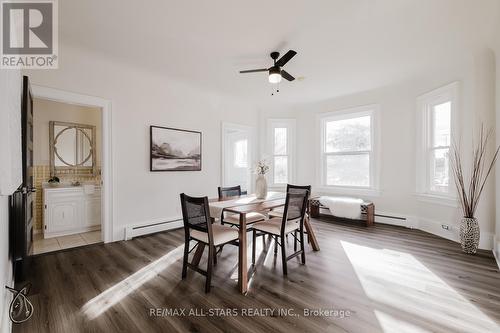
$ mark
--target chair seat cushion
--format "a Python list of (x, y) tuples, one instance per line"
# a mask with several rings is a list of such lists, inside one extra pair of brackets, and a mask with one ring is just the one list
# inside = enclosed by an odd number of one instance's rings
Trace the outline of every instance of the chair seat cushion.
[[(235, 228), (231, 228), (230, 226), (226, 226), (218, 224), (212, 224), (213, 237), (215, 246), (226, 243), (239, 238), (239, 231)], [(203, 242), (208, 244), (208, 234), (209, 233), (191, 229), (190, 232), (191, 237), (195, 239)]]
[[(252, 225), (253, 229), (277, 235), (280, 235), (281, 231), (282, 218), (272, 218), (268, 220), (263, 222), (258, 222)], [(299, 229), (300, 225), (296, 220), (292, 221), (287, 221), (285, 229), (285, 235), (295, 230)]]
[[(256, 212), (253, 212), (246, 214), (246, 221), (247, 225), (252, 224), (256, 222), (265, 220), (266, 219), (265, 215)], [(239, 220), (239, 214), (232, 214), (224, 217), (224, 223), (228, 223), (236, 225), (239, 225), (240, 221)]]

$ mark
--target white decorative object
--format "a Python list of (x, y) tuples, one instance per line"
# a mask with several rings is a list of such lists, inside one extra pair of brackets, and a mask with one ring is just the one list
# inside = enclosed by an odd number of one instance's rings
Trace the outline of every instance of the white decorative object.
[(0, 195), (10, 195), (22, 184), (22, 162), (21, 139), (21, 105), (22, 77), (20, 71), (14, 70), (2, 70), (0, 77), (0, 157)]
[(266, 179), (264, 175), (258, 175), (256, 179), (255, 191), (257, 199), (265, 199), (267, 195), (268, 190), (267, 183)]
[(361, 206), (363, 202), (362, 199), (343, 197), (335, 197), (323, 196), (319, 198), (319, 202), (324, 206), (328, 207), (331, 213), (338, 217), (346, 218), (351, 219), (360, 219), (361, 215)]
[(270, 169), (266, 161), (264, 160), (260, 160), (257, 164), (255, 169), (255, 173), (257, 174), (255, 190), (257, 199), (265, 199), (267, 195), (267, 182), (265, 176), (265, 175)]
[(44, 212), (43, 227), (44, 238), (48, 238), (78, 233), (100, 229), (101, 221), (101, 197), (99, 187), (95, 188), (93, 194), (86, 194), (82, 186), (75, 187), (67, 186), (59, 187), (46, 187), (43, 191)]

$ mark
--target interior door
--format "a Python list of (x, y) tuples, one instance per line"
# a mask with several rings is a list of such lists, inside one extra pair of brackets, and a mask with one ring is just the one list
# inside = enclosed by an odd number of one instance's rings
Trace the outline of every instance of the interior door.
[(14, 243), (13, 252), (16, 275), (16, 279), (23, 279), (26, 270), (27, 260), (32, 253), (34, 212), (34, 194), (35, 190), (33, 184), (33, 101), (28, 76), (23, 76), (23, 89), (21, 109), (22, 135), (22, 168), (23, 182), (19, 188), (11, 197), (11, 216), (13, 235), (12, 239)]
[(222, 135), (223, 141), (223, 186), (230, 186), (241, 185), (242, 190), (247, 191), (252, 191), (252, 175), (251, 171), (253, 164), (253, 128), (240, 125), (223, 124), (223, 131)]

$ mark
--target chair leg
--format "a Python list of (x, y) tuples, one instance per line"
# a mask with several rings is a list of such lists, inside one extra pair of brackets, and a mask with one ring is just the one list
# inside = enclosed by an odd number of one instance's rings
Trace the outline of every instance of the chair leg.
[(306, 259), (305, 258), (305, 253), (304, 236), (304, 231), (302, 227), (299, 233), (300, 233), (300, 240), (301, 254), (302, 264), (305, 264)]
[(287, 276), (287, 267), (286, 250), (286, 245), (284, 241), (283, 242), (284, 238), (285, 237), (281, 237), (281, 249), (282, 259), (283, 275)]
[(183, 260), (182, 275), (182, 279), (185, 279), (187, 274), (187, 267), (189, 251), (189, 240), (187, 240), (185, 241), (184, 252)]
[(213, 264), (213, 260), (210, 259), (214, 257), (215, 248), (213, 245), (209, 245), (208, 257), (207, 264), (207, 274), (205, 288), (205, 292), (208, 293), (210, 292), (211, 283), (212, 271)]
[(295, 229), (294, 234), (294, 252), (298, 251), (297, 250), (297, 232)]
[(255, 265), (256, 247), (256, 231), (254, 228), (252, 231), (252, 264)]
[(266, 247), (265, 236), (267, 235), (263, 234), (262, 237), (263, 245), (263, 249), (267, 248)]
[(274, 248), (274, 253), (276, 256), (278, 249), (278, 236), (274, 235), (275, 244), (273, 245), (275, 245)]

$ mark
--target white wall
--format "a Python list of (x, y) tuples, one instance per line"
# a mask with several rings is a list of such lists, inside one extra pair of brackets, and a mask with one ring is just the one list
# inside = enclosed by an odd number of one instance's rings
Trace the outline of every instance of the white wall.
[[(2, 147), (1, 151), (0, 168), (2, 175), (10, 174), (9, 170), (21, 169), (21, 161), (20, 142), (10, 142), (9, 131), (20, 134), (20, 116), (22, 83), (20, 72), (12, 70), (0, 70), (0, 122), (1, 126), (0, 139), (10, 147)], [(8, 309), (11, 298), (11, 294), (4, 286), (13, 286), (13, 280), (12, 263), (9, 251), (9, 210), (8, 195), (0, 195), (0, 333), (11, 332), (11, 323), (8, 316)], [(20, 175), (14, 175), (9, 181), (9, 191), (4, 194), (10, 194), (20, 185), (21, 181)], [(12, 154), (4, 148), (17, 149), (16, 153)], [(17, 115), (17, 119), (10, 118), (14, 115)]]
[(49, 121), (55, 121), (78, 123), (96, 126), (96, 141), (97, 165), (100, 165), (101, 155), (101, 110), (96, 108), (74, 105), (47, 100), (35, 98), (33, 102), (34, 114), (33, 113), (34, 123), (34, 165), (49, 165), (50, 158), (49, 155)]
[[(498, 45), (496, 49), (496, 109), (496, 133), (497, 145), (500, 145), (500, 39)], [(497, 209), (496, 214), (496, 244), (496, 253), (497, 261), (500, 268), (500, 209)], [(496, 206), (500, 208), (500, 160), (496, 166)], [(499, 24), (499, 30), (500, 28), (500, 22)]]
[[(216, 196), (221, 179), (221, 122), (225, 121), (240, 124), (256, 126), (258, 115), (254, 107), (228, 97), (200, 90), (195, 84), (186, 84), (173, 78), (162, 76), (157, 72), (147, 72), (124, 63), (79, 49), (60, 45), (60, 66), (59, 70), (31, 71), (27, 73), (34, 84), (105, 98), (112, 101), (113, 161), (114, 184), (113, 203), (114, 216), (113, 235), (114, 240), (123, 239), (125, 225), (172, 219), (180, 217), (179, 193), (184, 192), (193, 195), (203, 195)], [(149, 129), (149, 125), (156, 125), (203, 131), (202, 164), (202, 172), (149, 172)]]
[[(297, 183), (317, 185), (316, 168), (317, 150), (319, 146), (317, 135), (316, 115), (320, 113), (345, 109), (357, 106), (376, 104), (380, 105), (381, 143), (380, 196), (365, 198), (374, 201), (378, 213), (409, 217), (411, 225), (453, 240), (458, 240), (458, 228), (461, 215), (458, 208), (419, 201), (416, 195), (416, 173), (415, 169), (416, 153), (416, 98), (422, 94), (454, 81), (461, 81), (461, 108), (460, 115), (462, 127), (461, 132), (462, 145), (464, 152), (469, 153), (473, 127), (483, 122), (490, 125), (494, 123), (494, 58), (491, 51), (485, 50), (476, 53), (468, 62), (454, 65), (443, 66), (440, 72), (423, 73), (422, 77), (395, 85), (332, 99), (320, 103), (308, 104), (285, 110), (262, 110), (260, 125), (268, 118), (297, 117)], [(477, 215), (481, 228), (481, 248), (491, 249), (493, 245), (495, 211), (494, 180), (490, 178), (490, 183), (484, 194)], [(451, 231), (442, 230), (441, 224), (451, 225)]]
[(8, 315), (9, 302), (11, 301), (11, 293), (3, 287), (6, 285), (13, 287), (12, 264), (9, 251), (9, 220), (8, 209), (9, 205), (7, 196), (0, 196), (0, 238), (1, 236), (0, 245), (0, 283), (1, 287), (0, 296), (0, 333), (10, 332), (11, 324)]

